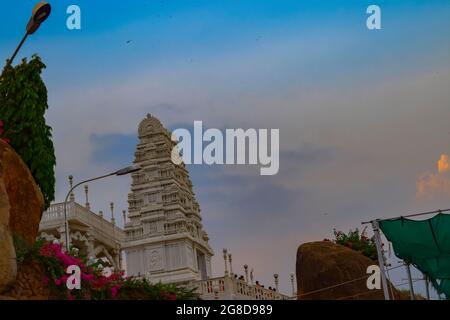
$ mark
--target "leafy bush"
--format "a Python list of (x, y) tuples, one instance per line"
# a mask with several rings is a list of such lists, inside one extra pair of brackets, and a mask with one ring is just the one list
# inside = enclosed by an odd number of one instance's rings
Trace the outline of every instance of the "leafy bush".
[(44, 196), (46, 210), (54, 198), (55, 186), (54, 169), (56, 162), (52, 139), (51, 128), (46, 125), (44, 114), (48, 108), (47, 99), (47, 89), (41, 77), (41, 72), (47, 66), (35, 54), (29, 62), (25, 59), (17, 67), (7, 66), (2, 73), (0, 83), (0, 102), (1, 138), (6, 139), (26, 163)]
[(366, 234), (366, 228), (360, 233), (358, 227), (354, 230), (350, 230), (347, 235), (341, 231), (333, 230), (335, 238), (333, 241), (337, 244), (343, 245), (354, 250), (362, 253), (362, 254), (375, 261), (378, 259), (377, 255), (377, 251), (375, 242), (374, 237), (369, 238)]
[(0, 120), (0, 140), (1, 140), (6, 143), (8, 143), (11, 141), (5, 136), (4, 125), (4, 124), (2, 120)]
[[(106, 276), (100, 262), (89, 264), (86, 257), (78, 256), (73, 249), (70, 253), (64, 252), (59, 244), (45, 242), (42, 240), (38, 240), (26, 257), (37, 261), (42, 265), (46, 275), (42, 280), (44, 285), (51, 288), (57, 299), (82, 300), (109, 300), (113, 299), (122, 300), (134, 299), (145, 300), (182, 300), (195, 299), (196, 295), (193, 291), (178, 287), (174, 285), (160, 284), (153, 284), (144, 279), (128, 277), (124, 277), (124, 273), (121, 271)], [(75, 265), (79, 267), (81, 271), (81, 289), (69, 290), (66, 285), (69, 276), (66, 272), (67, 266)]]
[(191, 300), (197, 298), (197, 296), (194, 292), (195, 289), (190, 290), (183, 288), (181, 288), (173, 284), (164, 284), (160, 283), (152, 284), (147, 279), (127, 278), (121, 286), (119, 294), (120, 299), (129, 300), (143, 299), (154, 300)]

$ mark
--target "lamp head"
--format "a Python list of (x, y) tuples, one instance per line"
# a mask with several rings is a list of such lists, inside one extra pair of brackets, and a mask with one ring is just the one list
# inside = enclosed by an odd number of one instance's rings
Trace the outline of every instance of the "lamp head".
[(26, 32), (31, 35), (35, 33), (43, 22), (48, 18), (51, 12), (51, 5), (45, 1), (41, 1), (34, 7), (32, 11), (32, 15), (27, 25)]
[(114, 174), (118, 176), (126, 175), (131, 173), (136, 172), (141, 170), (141, 167), (138, 165), (131, 165), (133, 166), (126, 167), (115, 172)]

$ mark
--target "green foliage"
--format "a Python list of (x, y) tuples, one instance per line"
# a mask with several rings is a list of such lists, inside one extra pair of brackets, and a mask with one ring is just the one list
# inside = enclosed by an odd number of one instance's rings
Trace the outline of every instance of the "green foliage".
[[(35, 244), (24, 253), (22, 260), (27, 261), (36, 261), (41, 265), (45, 273), (42, 280), (44, 285), (52, 291), (52, 299), (89, 300), (189, 300), (197, 298), (197, 294), (194, 293), (195, 289), (191, 290), (171, 284), (164, 284), (160, 283), (154, 284), (145, 279), (129, 277), (124, 277), (123, 271), (118, 271), (114, 272), (109, 275), (104, 275), (104, 263), (100, 261), (96, 263), (92, 263), (85, 257), (79, 255), (75, 249), (65, 253), (59, 244), (46, 242), (42, 239), (38, 239)], [(68, 278), (66, 271), (68, 267), (74, 265), (79, 266), (81, 274), (81, 289), (69, 290), (66, 285)]]
[(3, 122), (3, 136), (9, 140), (11, 145), (26, 163), (44, 196), (45, 204), (45, 209), (49, 207), (51, 201), (54, 200), (55, 184), (54, 168), (56, 164), (55, 154), (52, 139), (51, 127), (47, 126), (44, 115), (48, 108), (47, 99), (47, 89), (41, 77), (41, 72), (47, 66), (35, 54), (29, 62), (25, 59), (16, 67), (7, 66), (1, 76), (0, 87), (0, 118)]
[(347, 235), (341, 231), (337, 231), (334, 228), (334, 234), (335, 238), (334, 242), (337, 244), (343, 245), (361, 253), (371, 259), (377, 262), (377, 251), (375, 242), (373, 236), (372, 238), (366, 237), (366, 228), (360, 233), (358, 227), (354, 230), (350, 230)]
[(196, 289), (188, 289), (172, 284), (164, 284), (160, 283), (152, 284), (147, 279), (131, 278), (127, 278), (124, 282), (120, 290), (120, 298), (124, 300), (190, 300), (197, 299), (198, 295), (194, 291)]

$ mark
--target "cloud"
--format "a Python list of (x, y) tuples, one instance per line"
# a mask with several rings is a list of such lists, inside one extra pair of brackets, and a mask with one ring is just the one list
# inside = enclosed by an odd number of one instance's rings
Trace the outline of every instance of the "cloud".
[[(442, 40), (437, 45), (416, 36), (412, 42), (392, 46), (371, 37), (342, 33), (300, 34), (294, 28), (287, 34), (266, 35), (264, 43), (258, 45), (233, 42), (233, 50), (218, 48), (197, 54), (193, 63), (170, 54), (162, 62), (153, 55), (154, 50), (139, 50), (139, 55), (126, 56), (127, 61), (146, 55), (146, 59), (135, 59), (140, 68), (118, 63), (118, 56), (103, 54), (101, 60), (94, 54), (88, 60), (54, 51), (62, 58), (53, 60), (45, 74), (50, 76), (48, 121), (53, 127), (58, 162), (57, 173), (58, 200), (63, 198), (67, 189), (67, 175), (73, 174), (77, 181), (116, 169), (133, 158), (138, 124), (147, 113), (155, 114), (165, 126), (171, 128), (191, 126), (194, 120), (203, 120), (205, 127), (224, 128), (280, 128), (280, 173), (273, 177), (261, 177), (256, 166), (188, 166), (195, 191), (202, 210), (202, 219), (215, 251), (216, 275), (222, 271), (221, 249), (227, 246), (233, 253), (236, 271), (245, 263), (251, 263), (259, 280), (270, 283), (273, 273), (278, 272), (288, 288), (287, 275), (295, 269), (295, 250), (302, 242), (322, 239), (330, 236), (333, 227), (343, 230), (356, 227), (369, 218), (395, 216), (411, 209), (418, 210), (409, 203), (416, 190), (415, 185), (418, 169), (429, 165), (428, 155), (441, 152), (448, 143), (448, 138), (441, 133), (448, 128), (450, 92), (448, 88), (450, 77), (447, 46)], [(90, 187), (92, 207), (109, 215), (108, 204), (114, 200), (117, 210), (126, 209), (130, 177), (112, 177), (107, 180), (95, 182)], [(436, 173), (425, 175), (422, 185), (426, 192), (445, 187), (444, 178), (448, 173), (448, 157), (441, 158)], [(81, 187), (77, 192), (77, 200), (83, 204), (83, 191)], [(412, 43), (428, 51), (411, 50)], [(180, 46), (180, 56), (191, 56)], [(72, 81), (59, 81), (69, 73)], [(55, 61), (63, 64), (59, 69)], [(109, 69), (107, 62), (115, 65)]]
[(112, 164), (125, 166), (131, 164), (134, 159), (134, 154), (138, 141), (137, 134), (131, 134), (127, 135), (121, 134), (92, 134), (90, 139), (93, 149), (89, 159), (94, 163), (101, 164), (113, 163)]
[(416, 197), (419, 199), (432, 199), (436, 197), (450, 197), (450, 173), (449, 156), (443, 153), (437, 163), (438, 173), (428, 173), (421, 176), (416, 184), (417, 188)]
[(445, 173), (449, 171), (450, 171), (449, 156), (445, 154), (442, 154), (438, 162), (438, 172), (441, 173)]

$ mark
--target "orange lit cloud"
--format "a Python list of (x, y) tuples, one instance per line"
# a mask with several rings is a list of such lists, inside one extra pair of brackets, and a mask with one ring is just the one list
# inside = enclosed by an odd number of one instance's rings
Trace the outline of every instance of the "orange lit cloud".
[(425, 174), (421, 176), (416, 184), (416, 197), (420, 199), (427, 198), (429, 199), (439, 195), (443, 195), (450, 196), (450, 160), (448, 155), (442, 154), (440, 158), (437, 163), (438, 173), (433, 173)]
[(444, 173), (450, 171), (450, 169), (449, 156), (445, 154), (442, 154), (441, 157), (438, 162), (438, 172), (440, 173)]

